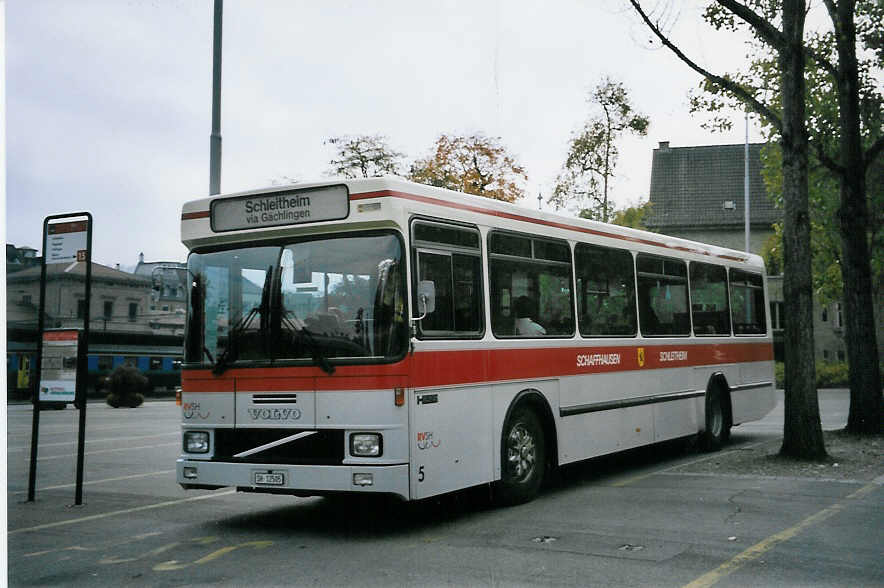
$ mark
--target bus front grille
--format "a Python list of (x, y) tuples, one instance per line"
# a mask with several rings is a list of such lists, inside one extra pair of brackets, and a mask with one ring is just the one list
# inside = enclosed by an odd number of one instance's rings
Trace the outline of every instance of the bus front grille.
[(308, 430), (300, 429), (216, 429), (214, 461), (232, 461), (248, 463), (260, 463), (316, 465), (342, 465), (344, 458), (345, 446), (343, 430), (317, 430), (313, 434), (242, 457), (234, 456)]

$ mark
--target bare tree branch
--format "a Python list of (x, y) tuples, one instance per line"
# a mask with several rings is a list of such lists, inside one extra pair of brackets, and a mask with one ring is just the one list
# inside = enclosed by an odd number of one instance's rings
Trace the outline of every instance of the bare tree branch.
[(786, 44), (786, 37), (768, 21), (743, 4), (732, 0), (717, 0), (718, 3), (729, 10), (752, 27), (765, 41), (779, 51), (784, 48)]
[(703, 68), (689, 58), (664, 35), (660, 29), (646, 14), (637, 0), (628, 0), (646, 24), (663, 44), (667, 47), (681, 60), (692, 69), (710, 81), (731, 93), (743, 102), (751, 106), (753, 110), (763, 116), (781, 133), (783, 126), (781, 118), (769, 108), (736, 83), (721, 76), (714, 74)]

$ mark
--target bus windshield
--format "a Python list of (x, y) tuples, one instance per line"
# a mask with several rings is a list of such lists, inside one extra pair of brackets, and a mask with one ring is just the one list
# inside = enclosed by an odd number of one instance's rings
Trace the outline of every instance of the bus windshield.
[(191, 253), (188, 259), (188, 270), (191, 277), (185, 357), (188, 363), (211, 363), (218, 374), (233, 362), (276, 362), (290, 360), (310, 360), (331, 374), (330, 358), (373, 359), (377, 361), (390, 361), (404, 354), (407, 343), (405, 291), (401, 241), (393, 232), (351, 235)]

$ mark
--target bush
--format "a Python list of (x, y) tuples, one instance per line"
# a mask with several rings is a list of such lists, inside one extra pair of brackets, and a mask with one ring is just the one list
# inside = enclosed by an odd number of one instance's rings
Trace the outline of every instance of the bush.
[[(815, 366), (816, 376), (816, 388), (845, 388), (849, 387), (849, 368), (847, 362), (817, 362)], [(781, 361), (775, 364), (775, 371), (776, 387), (780, 389), (784, 388), (784, 365)]]
[(143, 392), (148, 388), (148, 380), (137, 368), (126, 365), (119, 365), (106, 380), (107, 392), (107, 403), (114, 408), (123, 407), (128, 407), (132, 408), (140, 406), (143, 402)]

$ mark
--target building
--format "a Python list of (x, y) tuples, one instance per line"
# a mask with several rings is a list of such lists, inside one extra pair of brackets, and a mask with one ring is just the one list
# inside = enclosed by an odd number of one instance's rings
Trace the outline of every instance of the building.
[[(653, 152), (650, 194), (651, 209), (645, 222), (649, 229), (662, 233), (740, 250), (745, 250), (745, 207), (744, 202), (745, 144), (731, 145), (671, 147), (668, 141), (661, 143)], [(750, 252), (760, 254), (765, 243), (773, 234), (772, 224), (783, 219), (782, 211), (775, 207), (762, 182), (760, 153), (764, 144), (749, 144), (750, 226)], [(817, 361), (846, 361), (842, 307), (840, 301), (827, 305), (814, 304), (815, 355)], [(777, 359), (782, 359), (783, 330), (785, 322), (782, 275), (768, 275), (771, 303), (770, 311)], [(880, 322), (878, 340), (882, 339)]]
[(185, 263), (170, 261), (144, 262), (144, 253), (140, 253), (137, 265), (134, 270), (135, 275), (149, 279), (151, 283), (150, 301), (147, 319), (155, 333), (162, 334), (183, 335), (185, 323), (187, 296), (187, 271)]

